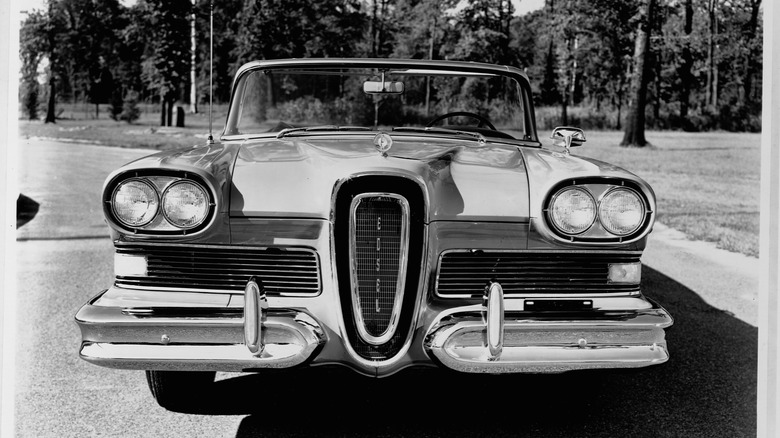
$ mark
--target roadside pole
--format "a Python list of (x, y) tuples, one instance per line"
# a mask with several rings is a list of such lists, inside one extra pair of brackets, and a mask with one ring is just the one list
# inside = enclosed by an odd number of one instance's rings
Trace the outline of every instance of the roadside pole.
[(778, 298), (780, 285), (780, 184), (780, 81), (780, 29), (774, 23), (780, 22), (780, 8), (775, 0), (763, 3), (764, 10), (762, 126), (761, 187), (759, 309), (758, 414), (758, 425), (757, 429), (759, 437), (776, 437), (780, 431), (777, 420), (780, 415), (780, 393), (778, 386), (778, 366), (780, 362), (780, 350), (778, 326), (778, 316), (780, 312), (780, 302)]

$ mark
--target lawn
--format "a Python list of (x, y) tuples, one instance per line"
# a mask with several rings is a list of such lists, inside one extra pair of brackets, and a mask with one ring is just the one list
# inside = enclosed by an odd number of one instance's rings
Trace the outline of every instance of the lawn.
[[(574, 155), (587, 156), (612, 163), (628, 169), (648, 181), (655, 190), (658, 200), (657, 217), (660, 222), (685, 233), (692, 239), (715, 242), (717, 247), (758, 257), (759, 232), (760, 134), (657, 132), (653, 131), (646, 133), (651, 146), (643, 148), (624, 148), (618, 146), (623, 133), (615, 131), (588, 131), (586, 145), (572, 150)], [(159, 128), (159, 110), (155, 107), (143, 107), (141, 119), (133, 125), (108, 119), (106, 105), (100, 119), (94, 119), (94, 106), (65, 106), (57, 125), (20, 121), (20, 134), (24, 137), (42, 137), (87, 141), (120, 147), (134, 147), (164, 150), (204, 143), (208, 130), (208, 114), (185, 114), (186, 128)], [(225, 117), (225, 107), (215, 107), (213, 129), (216, 138), (221, 132)], [(550, 132), (540, 132), (542, 138), (548, 137)]]

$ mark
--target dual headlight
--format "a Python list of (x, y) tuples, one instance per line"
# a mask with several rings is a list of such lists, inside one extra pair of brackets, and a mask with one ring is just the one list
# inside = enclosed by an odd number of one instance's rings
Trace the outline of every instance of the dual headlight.
[(131, 228), (143, 228), (148, 226), (162, 230), (189, 230), (202, 224), (208, 216), (211, 203), (207, 191), (197, 182), (185, 179), (158, 177), (128, 179), (118, 184), (113, 191), (110, 202), (114, 217), (122, 224)]
[(632, 189), (624, 187), (617, 187), (606, 190), (597, 202), (589, 191), (581, 187), (567, 187), (560, 190), (552, 197), (549, 207), (549, 218), (557, 230), (567, 235), (579, 235), (590, 229), (597, 219), (603, 229), (614, 236), (622, 237), (630, 235), (635, 232), (644, 224), (646, 216), (645, 203), (638, 193)]

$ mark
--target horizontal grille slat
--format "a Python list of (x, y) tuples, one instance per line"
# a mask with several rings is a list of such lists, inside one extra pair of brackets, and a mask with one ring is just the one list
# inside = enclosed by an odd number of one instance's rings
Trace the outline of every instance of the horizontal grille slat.
[(608, 282), (609, 263), (639, 263), (640, 253), (601, 252), (597, 253), (573, 253), (462, 251), (454, 251), (443, 254), (440, 259), (436, 287), (437, 294), (444, 296), (458, 295), (465, 297), (480, 297), (489, 281), (497, 281), (501, 284), (505, 294), (566, 294), (589, 293), (630, 293), (639, 291), (639, 284), (612, 284)]
[(117, 286), (141, 288), (152, 288), (186, 290), (203, 290), (240, 293), (251, 276), (255, 276), (263, 282), (266, 292), (270, 295), (317, 295), (321, 289), (318, 257), (313, 250), (291, 248), (260, 248), (175, 245), (166, 246), (148, 245), (119, 245), (115, 248), (118, 254), (125, 254), (143, 256), (147, 259), (147, 275), (142, 277), (132, 276), (117, 276), (116, 281)]

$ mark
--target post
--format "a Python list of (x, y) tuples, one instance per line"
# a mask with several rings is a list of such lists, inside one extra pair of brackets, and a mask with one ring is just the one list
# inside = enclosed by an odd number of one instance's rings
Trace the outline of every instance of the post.
[(196, 53), (197, 46), (196, 43), (196, 0), (192, 0), (192, 11), (190, 23), (191, 37), (191, 52), (190, 87), (190, 113), (198, 113), (197, 100)]
[(780, 310), (778, 291), (780, 287), (780, 197), (780, 119), (780, 84), (772, 79), (780, 76), (780, 29), (772, 25), (780, 19), (780, 8), (776, 2), (770, 1), (764, 4), (764, 21), (762, 123), (760, 243), (758, 377), (758, 423), (757, 432), (759, 437), (775, 437), (780, 431), (777, 420), (780, 415), (780, 393), (778, 389), (778, 366), (780, 362), (779, 334), (777, 317)]

